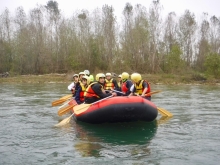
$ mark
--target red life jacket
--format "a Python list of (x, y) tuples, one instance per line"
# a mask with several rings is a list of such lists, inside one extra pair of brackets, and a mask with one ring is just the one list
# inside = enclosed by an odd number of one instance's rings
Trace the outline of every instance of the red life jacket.
[(127, 81), (123, 83), (122, 84), (121, 91), (124, 93), (126, 93), (129, 89), (126, 87)]
[(80, 101), (83, 102), (84, 102), (84, 93), (86, 89), (84, 85), (82, 84), (81, 83), (81, 88), (82, 90), (80, 92)]

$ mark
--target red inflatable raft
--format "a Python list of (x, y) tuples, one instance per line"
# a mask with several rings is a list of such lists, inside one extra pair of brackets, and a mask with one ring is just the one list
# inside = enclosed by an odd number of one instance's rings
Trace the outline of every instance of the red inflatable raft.
[(143, 121), (150, 122), (156, 119), (158, 112), (157, 108), (154, 103), (145, 99), (141, 97), (135, 96), (131, 96), (127, 97), (123, 96), (119, 96), (117, 97), (113, 97), (101, 100), (101, 101), (93, 103), (94, 104), (82, 104), (74, 107), (72, 111), (74, 115), (75, 120), (90, 123), (94, 123), (117, 122), (126, 122), (139, 121)]

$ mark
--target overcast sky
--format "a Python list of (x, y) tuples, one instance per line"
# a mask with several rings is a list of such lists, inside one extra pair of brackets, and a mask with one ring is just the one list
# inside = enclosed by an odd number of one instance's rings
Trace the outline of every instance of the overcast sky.
[[(143, 5), (144, 6), (149, 10), (149, 6), (152, 2), (152, 0), (55, 0), (59, 3), (59, 8), (65, 16), (71, 16), (73, 12), (73, 11), (77, 10), (86, 9), (90, 11), (98, 7), (100, 8), (105, 4), (112, 5), (115, 10), (115, 14), (120, 16), (120, 18), (124, 7), (127, 2), (131, 3), (132, 5), (139, 4)], [(215, 16), (220, 17), (220, 0), (160, 0), (160, 3), (163, 7), (163, 13), (166, 15), (170, 12), (174, 11), (179, 16), (183, 14), (186, 9), (188, 9), (196, 15), (196, 17), (201, 16), (203, 12), (207, 12), (210, 16), (217, 15)], [(0, 14), (7, 7), (12, 14), (14, 14), (17, 7), (22, 6), (24, 9), (27, 14), (29, 10), (34, 8), (38, 4), (42, 5), (46, 5), (49, 0), (0, 0)]]

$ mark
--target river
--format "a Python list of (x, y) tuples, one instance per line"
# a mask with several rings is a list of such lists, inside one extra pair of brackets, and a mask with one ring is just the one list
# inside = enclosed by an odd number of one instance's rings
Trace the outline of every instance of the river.
[(0, 84), (0, 158), (0, 165), (8, 165), (41, 164), (39, 165), (58, 164), (66, 165), (75, 164), (113, 164), (140, 165), (144, 164), (157, 165), (198, 165), (216, 165), (220, 160), (220, 86), (190, 85), (152, 85), (152, 91), (159, 90), (163, 92), (153, 95), (152, 100), (157, 106), (166, 109), (174, 115), (172, 118), (167, 119), (161, 118), (160, 113), (156, 121), (149, 123), (143, 122), (94, 125), (72, 121), (68, 124), (62, 127), (54, 127), (54, 125), (71, 114), (68, 114), (61, 117), (57, 116), (58, 107), (52, 107), (51, 102), (69, 94), (67, 90), (67, 84), (57, 83), (45, 84)]

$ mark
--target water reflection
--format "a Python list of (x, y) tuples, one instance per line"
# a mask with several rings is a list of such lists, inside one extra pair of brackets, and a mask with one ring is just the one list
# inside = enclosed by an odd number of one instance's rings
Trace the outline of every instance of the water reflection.
[[(101, 156), (101, 150), (108, 148), (109, 144), (111, 146), (116, 146), (116, 148), (118, 148), (129, 145), (134, 146), (134, 147), (138, 145), (144, 145), (145, 150), (151, 139), (155, 136), (157, 129), (157, 123), (156, 121), (148, 123), (146, 122), (141, 122), (119, 123), (115, 123), (95, 124), (91, 124), (79, 122), (75, 123), (72, 124), (74, 129), (75, 129), (76, 136), (79, 140), (79, 142), (74, 146), (82, 155), (83, 156)], [(134, 152), (134, 148), (133, 150), (132, 152)]]

